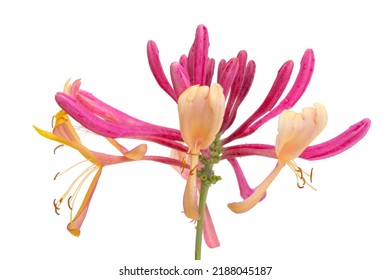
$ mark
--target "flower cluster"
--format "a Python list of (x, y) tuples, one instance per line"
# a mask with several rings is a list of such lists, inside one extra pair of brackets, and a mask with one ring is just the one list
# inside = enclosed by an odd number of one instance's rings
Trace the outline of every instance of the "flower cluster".
[[(250, 116), (230, 134), (226, 133), (236, 119), (238, 109), (248, 94), (255, 76), (256, 65), (254, 61), (249, 60), (246, 51), (240, 51), (237, 56), (227, 60), (222, 59), (218, 64), (216, 81), (212, 84), (216, 64), (214, 59), (208, 56), (209, 40), (207, 28), (201, 24), (197, 29), (194, 42), (188, 54), (180, 57), (178, 62), (173, 62), (170, 66), (170, 82), (164, 72), (156, 44), (152, 40), (147, 43), (147, 56), (151, 70), (158, 84), (177, 104), (180, 128), (178, 129), (151, 124), (135, 118), (108, 105), (80, 87), (80, 79), (72, 83), (66, 82), (64, 91), (56, 93), (55, 100), (62, 109), (55, 117), (55, 123), (52, 133), (35, 127), (40, 135), (75, 149), (80, 152), (91, 165), (78, 177), (61, 197), (53, 202), (56, 214), (59, 213), (61, 203), (67, 199), (71, 214), (68, 230), (73, 234), (78, 236), (94, 191), (104, 166), (114, 164), (143, 160), (149, 160), (173, 166), (186, 181), (183, 198), (184, 213), (188, 218), (197, 222), (195, 259), (200, 259), (202, 236), (209, 248), (218, 247), (219, 243), (206, 201), (208, 188), (222, 178), (214, 173), (213, 166), (224, 160), (230, 163), (236, 175), (242, 201), (229, 203), (228, 207), (235, 213), (242, 213), (251, 209), (266, 196), (266, 190), (283, 167), (287, 165), (293, 171), (299, 188), (306, 186), (312, 187), (312, 172), (306, 172), (298, 166), (295, 159), (317, 160), (334, 156), (350, 148), (365, 136), (370, 126), (370, 119), (364, 119), (353, 125), (345, 131), (324, 143), (310, 145), (327, 125), (327, 112), (324, 105), (316, 103), (311, 107), (305, 107), (300, 114), (290, 110), (302, 96), (306, 89), (313, 73), (315, 59), (312, 49), (306, 50), (302, 58), (297, 76), (288, 93), (282, 98), (291, 76), (294, 65), (292, 61), (285, 62), (278, 71), (274, 82), (264, 100)], [(251, 188), (247, 182), (237, 158), (254, 155), (273, 158), (277, 161), (274, 168), (258, 187)], [(91, 150), (83, 145), (77, 132), (70, 120), (69, 115), (84, 128), (106, 139), (119, 151), (121, 155), (111, 155)], [(265, 123), (278, 116), (279, 120), (275, 144), (248, 143), (232, 145), (231, 143), (254, 133)], [(148, 155), (146, 143), (129, 150), (118, 142), (120, 138), (136, 139), (165, 146), (171, 150), (170, 156)], [(72, 215), (75, 199), (86, 178), (95, 174), (76, 215)], [(72, 188), (75, 188), (74, 194), (69, 195)]]

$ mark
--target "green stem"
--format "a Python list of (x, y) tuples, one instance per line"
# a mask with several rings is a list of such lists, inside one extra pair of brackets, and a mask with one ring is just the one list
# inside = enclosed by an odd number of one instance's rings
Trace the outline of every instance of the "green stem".
[(200, 190), (199, 207), (200, 218), (197, 222), (196, 231), (195, 256), (195, 260), (200, 260), (201, 258), (201, 254), (203, 235), (205, 207), (206, 205), (207, 196), (210, 185), (202, 181)]

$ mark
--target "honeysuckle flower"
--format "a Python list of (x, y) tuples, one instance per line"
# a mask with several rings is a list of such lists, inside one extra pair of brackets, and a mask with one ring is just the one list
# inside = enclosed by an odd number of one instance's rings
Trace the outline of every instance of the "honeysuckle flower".
[[(231, 163), (236, 174), (242, 198), (246, 199), (255, 191), (250, 188), (236, 158), (251, 155), (263, 156), (276, 158), (275, 146), (267, 144), (241, 144), (229, 146), (229, 143), (252, 134), (268, 121), (279, 115), (282, 111), (292, 108), (301, 97), (308, 86), (314, 70), (315, 60), (313, 50), (307, 49), (302, 57), (299, 71), (293, 84), (289, 91), (282, 100), (278, 103), (289, 82), (294, 64), (291, 60), (286, 61), (278, 71), (274, 82), (264, 100), (256, 110), (240, 125), (230, 135), (223, 137), (227, 130), (233, 123), (239, 107), (248, 93), (254, 78), (256, 67), (255, 62), (251, 60), (247, 63), (247, 53), (243, 50), (239, 52), (237, 56), (227, 61), (222, 59), (218, 66), (217, 82), (222, 86), (224, 94), (227, 100), (224, 118), (219, 135), (220, 139), (219, 144), (222, 151), (221, 160), (226, 159)], [(213, 75), (215, 60), (208, 57), (209, 39), (207, 29), (204, 25), (199, 25), (196, 31), (195, 39), (188, 56), (182, 55), (178, 61), (171, 64), (171, 86), (163, 70), (160, 60), (157, 46), (154, 41), (149, 41), (147, 49), (149, 65), (156, 80), (162, 89), (177, 102), (178, 96), (187, 88), (195, 83), (204, 82), (205, 85), (210, 85)], [(363, 119), (339, 135), (328, 141), (312, 146), (308, 146), (301, 152), (300, 157), (309, 160), (323, 159), (334, 156), (350, 148), (362, 139), (368, 131), (371, 123), (369, 119)]]
[(235, 203), (231, 203), (227, 206), (234, 212), (239, 213), (245, 212), (254, 207), (257, 203), (265, 194), (266, 190), (285, 165), (288, 165), (294, 172), (298, 180), (303, 180), (303, 184), (307, 183), (310, 185), (303, 176), (304, 172), (294, 161), (321, 132), (325, 127), (327, 123), (327, 113), (325, 107), (321, 104), (317, 103), (312, 107), (307, 107), (302, 110), (302, 113), (296, 113), (290, 110), (285, 110), (280, 114), (279, 119), (278, 134), (276, 138), (275, 152), (278, 160), (276, 166), (272, 171), (258, 187), (254, 191), (249, 197), (242, 202)]
[[(42, 130), (34, 126), (35, 130), (42, 136), (51, 140), (53, 140), (70, 147), (80, 152), (91, 165), (76, 178), (71, 185), (58, 200), (55, 199), (53, 203), (55, 208), (55, 212), (59, 215), (60, 206), (66, 199), (68, 196), (67, 202), (70, 209), (70, 222), (67, 227), (70, 233), (76, 236), (80, 236), (80, 229), (85, 218), (93, 195), (104, 166), (106, 166), (140, 159), (145, 155), (147, 147), (145, 144), (141, 144), (130, 151), (125, 151), (126, 156), (116, 156), (93, 151), (84, 146), (81, 141), (80, 138), (65, 111), (61, 110), (55, 116), (55, 124), (52, 132)], [(73, 215), (74, 206), (78, 194), (85, 181), (94, 174), (94, 176), (76, 215)], [(69, 193), (74, 189), (73, 194), (69, 196)], [(55, 177), (56, 178), (62, 174), (58, 173)]]
[[(288, 93), (282, 98), (291, 76), (294, 64), (291, 60), (284, 63), (279, 70), (275, 80), (264, 100), (254, 112), (240, 125), (228, 132), (234, 123), (239, 109), (248, 94), (254, 79), (256, 65), (254, 61), (249, 60), (246, 51), (239, 51), (237, 56), (227, 60), (222, 59), (215, 67), (215, 59), (208, 57), (209, 39), (207, 28), (203, 25), (199, 25), (196, 31), (195, 39), (187, 55), (183, 55), (170, 65), (170, 83), (164, 73), (157, 46), (152, 40), (147, 43), (147, 55), (150, 68), (158, 84), (178, 105), (180, 129), (170, 128), (145, 122), (124, 113), (103, 102), (80, 88), (80, 80), (67, 85), (65, 90), (56, 94), (56, 100), (60, 107), (83, 126), (95, 133), (105, 137), (128, 159), (129, 151), (120, 145), (115, 138), (126, 138), (139, 139), (159, 144), (172, 149), (171, 158), (144, 155), (141, 160), (151, 160), (167, 164), (172, 164), (187, 182), (184, 193), (183, 204), (185, 216), (197, 221), (196, 259), (200, 259), (200, 248), (202, 232), (208, 246), (217, 247), (219, 243), (206, 202), (207, 192), (210, 185), (221, 179), (213, 173), (213, 165), (222, 160), (227, 160), (232, 166), (237, 178), (240, 194), (244, 201), (229, 204), (229, 208), (238, 213), (249, 210), (265, 197), (267, 188), (282, 168), (286, 165), (292, 169), (297, 179), (299, 187), (310, 184), (311, 173), (306, 173), (296, 165), (295, 159), (318, 160), (336, 155), (350, 148), (362, 139), (369, 130), (370, 119), (361, 120), (339, 135), (323, 143), (309, 146), (326, 125), (327, 120), (326, 111), (323, 105), (317, 103), (312, 107), (305, 108), (301, 113), (295, 113), (290, 110), (302, 96), (309, 84), (314, 68), (315, 61), (313, 52), (310, 48), (304, 52), (296, 78)], [(277, 158), (277, 164), (268, 177), (258, 187), (251, 189), (238, 162), (239, 157), (252, 155)], [(275, 145), (257, 143), (235, 144), (231, 143), (254, 133), (265, 123), (279, 115), (278, 134)], [(217, 69), (216, 85), (211, 85), (216, 67)]]
[(198, 202), (196, 182), (196, 171), (198, 164), (198, 157), (201, 149), (207, 149), (214, 140), (221, 127), (225, 109), (225, 100), (221, 86), (218, 84), (213, 84), (210, 89), (208, 86), (200, 86), (196, 85), (188, 88), (179, 96), (178, 103), (178, 108), (180, 124), (180, 130), (184, 141), (189, 148), (188, 152), (190, 163), (190, 171), (185, 190), (183, 203), (185, 216), (194, 220), (199, 220)]

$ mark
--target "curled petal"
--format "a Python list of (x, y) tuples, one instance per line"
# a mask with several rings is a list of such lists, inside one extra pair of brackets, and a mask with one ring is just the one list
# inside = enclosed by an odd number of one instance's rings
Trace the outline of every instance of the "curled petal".
[(279, 161), (278, 162), (273, 170), (248, 198), (241, 202), (237, 202), (228, 204), (228, 206), (233, 212), (238, 213), (243, 213), (251, 209), (262, 199), (265, 194), (267, 189), (272, 182), (276, 177), (285, 164), (284, 164)]
[(147, 150), (147, 145), (145, 144), (141, 144), (137, 146), (131, 150), (130, 151), (126, 148), (120, 144), (115, 140), (111, 138), (107, 138), (108, 141), (116, 148), (127, 158), (133, 160), (138, 160), (142, 159), (145, 155)]
[(93, 163), (98, 164), (98, 162), (96, 158), (92, 152), (80, 143), (78, 142), (72, 141), (47, 131), (42, 130), (35, 126), (33, 126), (36, 131), (42, 136), (48, 139), (53, 140), (68, 146), (77, 150), (82, 154), (85, 158)]
[[(232, 159), (228, 159), (229, 162), (232, 166), (235, 172), (237, 179), (240, 191), (240, 194), (243, 199), (246, 199), (252, 195), (254, 191), (254, 189), (250, 188), (249, 184), (248, 184), (240, 166), (238, 162), (235, 158), (230, 158)], [(259, 202), (263, 200), (266, 196), (266, 193), (264, 193), (263, 197), (260, 198)]]
[(218, 237), (216, 233), (215, 228), (208, 209), (207, 204), (205, 208), (204, 219), (204, 239), (206, 243), (206, 245), (210, 248), (214, 248), (220, 246), (220, 241), (219, 243)]

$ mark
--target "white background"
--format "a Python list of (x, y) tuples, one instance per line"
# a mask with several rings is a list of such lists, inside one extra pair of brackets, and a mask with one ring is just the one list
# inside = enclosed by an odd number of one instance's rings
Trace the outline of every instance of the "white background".
[[(123, 279), (131, 277), (119, 276), (118, 270), (124, 267), (199, 267), (211, 270), (213, 266), (272, 266), (273, 270), (267, 279), (390, 279), (388, 267), (390, 261), (388, 135), (390, 117), (388, 108), (389, 82), (389, 10), (383, 1), (239, 1), (145, 1), (134, 2), (126, 1), (11, 1), (2, 1), (0, 5), (1, 156), (0, 215), (0, 279)], [(314, 162), (298, 160), (300, 167), (309, 170), (314, 166), (314, 183), (318, 191), (295, 188), (295, 176), (286, 168), (270, 187), (267, 199), (245, 215), (232, 214), (225, 204), (239, 199), (235, 176), (227, 162), (221, 163), (216, 170), (224, 179), (210, 190), (208, 202), (221, 243), (219, 248), (211, 250), (204, 246), (202, 262), (193, 262), (194, 228), (181, 212), (184, 181), (169, 167), (149, 162), (131, 163), (105, 168), (79, 238), (75, 238), (67, 232), (68, 211), (64, 205), (61, 216), (55, 215), (52, 203), (83, 169), (78, 169), (56, 181), (51, 180), (54, 175), (82, 159), (77, 153), (63, 147), (54, 157), (52, 150), (57, 144), (41, 137), (33, 130), (32, 123), (50, 131), (51, 116), (59, 110), (53, 98), (68, 78), (82, 78), (82, 88), (94, 93), (97, 97), (138, 118), (161, 125), (178, 127), (176, 105), (158, 86), (149, 70), (146, 55), (146, 42), (152, 38), (157, 43), (165, 70), (184, 53), (189, 53), (197, 24), (207, 25), (210, 36), (210, 56), (218, 60), (235, 56), (243, 48), (257, 64), (257, 72), (251, 92), (241, 108), (235, 127), (255, 110), (267, 93), (280, 66), (289, 58), (295, 62), (292, 80), (298, 71), (301, 57), (307, 48), (312, 48), (316, 56), (316, 65), (311, 83), (295, 110), (319, 101), (328, 106), (329, 125), (314, 143), (319, 143), (333, 137), (364, 117), (372, 118), (372, 126), (366, 138), (352, 149), (336, 157)], [(240, 160), (250, 183), (254, 187), (272, 170), (275, 160), (261, 158)], [(275, 118), (247, 140), (240, 142), (273, 144), (277, 123)], [(168, 155), (169, 151), (151, 146), (150, 154)]]

